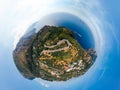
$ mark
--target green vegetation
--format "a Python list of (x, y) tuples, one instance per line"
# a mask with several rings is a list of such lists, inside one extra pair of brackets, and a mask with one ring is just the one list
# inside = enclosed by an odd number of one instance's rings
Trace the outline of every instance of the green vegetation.
[[(67, 80), (73, 77), (75, 77), (83, 74), (86, 69), (89, 68), (90, 64), (91, 64), (92, 60), (91, 56), (84, 50), (74, 37), (74, 33), (70, 30), (66, 29), (68, 28), (62, 27), (46, 26), (41, 30), (43, 31), (39, 32), (32, 46), (32, 54), (33, 62), (38, 61), (39, 63), (40, 76), (37, 76), (42, 78), (44, 78), (43, 79), (52, 81), (55, 80), (61, 81), (62, 80)], [(89, 65), (86, 58), (89, 57)]]

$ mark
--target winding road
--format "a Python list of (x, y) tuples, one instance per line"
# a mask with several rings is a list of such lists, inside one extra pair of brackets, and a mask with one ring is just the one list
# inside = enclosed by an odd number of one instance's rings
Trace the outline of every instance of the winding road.
[(63, 43), (67, 42), (68, 47), (67, 45), (66, 47), (54, 50), (44, 50), (41, 52), (41, 56), (42, 54), (48, 52), (46, 53), (52, 52), (56, 52), (68, 49), (71, 45), (72, 47), (72, 44), (66, 39), (62, 39), (64, 40), (60, 40), (59, 43), (58, 41), (56, 45), (49, 46), (45, 45), (43, 46), (49, 48), (53, 48)]

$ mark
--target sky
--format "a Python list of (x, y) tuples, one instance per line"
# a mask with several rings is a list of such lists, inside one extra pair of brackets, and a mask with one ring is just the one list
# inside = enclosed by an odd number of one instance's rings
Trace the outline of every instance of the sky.
[[(0, 90), (49, 90), (69, 90), (120, 90), (120, 64), (119, 66), (120, 60), (120, 34), (119, 36), (120, 30), (120, 22), (119, 18), (120, 14), (120, 7), (119, 5), (120, 1), (116, 0), (109, 0), (109, 2), (105, 0), (72, 0), (31, 0), (27, 1), (23, 0), (0, 0), (0, 23), (1, 21), (0, 28)], [(95, 41), (95, 47), (98, 54), (98, 58), (97, 58), (95, 63), (94, 64), (86, 74), (81, 77), (76, 78), (66, 82), (59, 82), (61, 83), (55, 82), (48, 82), (40, 79), (32, 80), (28, 80), (23, 77), (22, 76), (17, 69), (14, 63), (12, 55), (12, 52), (20, 38), (25, 32), (29, 27), (31, 25), (37, 21), (42, 22), (43, 22), (42, 19), (46, 16), (53, 13), (60, 13), (58, 12), (63, 12), (71, 14), (76, 16), (86, 23), (90, 29)], [(71, 22), (75, 23), (74, 19)]]

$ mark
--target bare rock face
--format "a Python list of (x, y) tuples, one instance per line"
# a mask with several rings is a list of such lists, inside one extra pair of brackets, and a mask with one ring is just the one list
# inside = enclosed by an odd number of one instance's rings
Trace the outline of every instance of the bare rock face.
[(18, 43), (13, 53), (14, 63), (15, 61), (16, 66), (21, 74), (26, 78), (31, 80), (35, 78), (41, 78), (45, 80), (54, 81), (65, 81), (71, 79), (72, 77), (76, 77), (82, 75), (89, 69), (96, 57), (96, 52), (92, 49), (90, 49), (87, 51), (84, 49), (82, 47), (75, 38), (74, 33), (70, 30), (64, 27), (46, 26), (45, 26), (37, 33), (28, 33), (23, 36)]

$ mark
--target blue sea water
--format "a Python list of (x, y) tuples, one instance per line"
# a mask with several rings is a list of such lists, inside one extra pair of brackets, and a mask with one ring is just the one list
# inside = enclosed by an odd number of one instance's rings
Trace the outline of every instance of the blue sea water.
[[(48, 7), (40, 6), (39, 5), (42, 1), (40, 2), (36, 0), (39, 3), (37, 7), (37, 5), (33, 3), (28, 3), (31, 1), (23, 1), (22, 3), (22, 0), (19, 2), (12, 0), (12, 2), (7, 3), (2, 1), (1, 3), (6, 3), (1, 6), (2, 8), (6, 7), (5, 9), (1, 10), (1, 13), (0, 18), (3, 24), (0, 25), (1, 30), (0, 33), (0, 86), (0, 90), (55, 90), (120, 90), (120, 37), (119, 15), (120, 17), (119, 4), (120, 3), (118, 0), (110, 1), (109, 2), (101, 0), (102, 1), (96, 0), (83, 0), (60, 0), (53, 0), (53, 4), (52, 5)], [(93, 48), (97, 51), (98, 56), (95, 62), (91, 68), (83, 76), (71, 79), (65, 82), (49, 82), (41, 79), (29, 80), (25, 79), (18, 71), (13, 61), (12, 52), (14, 48), (13, 49), (13, 44), (16, 45), (16, 43), (26, 30), (33, 30), (36, 32), (43, 26), (47, 24), (50, 25), (65, 26), (70, 29), (75, 31), (78, 39), (82, 46), (87, 49), (92, 47)], [(17, 7), (19, 4), (20, 2), (20, 7)], [(33, 25), (29, 28), (27, 28), (31, 25)], [(35, 2), (35, 0), (32, 1)]]

